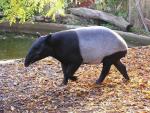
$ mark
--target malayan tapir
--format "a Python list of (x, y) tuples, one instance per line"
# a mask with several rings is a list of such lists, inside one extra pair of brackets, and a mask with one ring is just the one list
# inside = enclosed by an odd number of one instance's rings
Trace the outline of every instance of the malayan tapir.
[(125, 65), (119, 60), (127, 54), (127, 50), (128, 48), (126, 43), (121, 36), (112, 30), (108, 28), (100, 26), (93, 26), (91, 27), (85, 27), (74, 29), (57, 32), (43, 36), (41, 36), (34, 42), (25, 59), (25, 65), (26, 67), (33, 63), (46, 57), (51, 56), (55, 58), (61, 62), (61, 64), (64, 76), (63, 83), (65, 85), (67, 84), (69, 79), (74, 81), (78, 79), (77, 78), (74, 74), (81, 64), (98, 64), (103, 63), (103, 66), (102, 71), (99, 77), (95, 83), (100, 84), (104, 80), (110, 69), (111, 65), (113, 65), (116, 67), (126, 80), (129, 80), (129, 77), (127, 73)]

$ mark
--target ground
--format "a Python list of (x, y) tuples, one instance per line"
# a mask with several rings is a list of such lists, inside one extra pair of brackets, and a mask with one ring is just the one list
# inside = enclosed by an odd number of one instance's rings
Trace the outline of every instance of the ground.
[(15, 63), (7, 64), (8, 65), (1, 64), (0, 67), (0, 113), (30, 113), (92, 113), (146, 113), (150, 112), (150, 52), (150, 46), (145, 47), (141, 47), (129, 49), (128, 54), (122, 61), (126, 64), (131, 81), (125, 82), (121, 74), (113, 67), (108, 75), (102, 85), (96, 85), (95, 82), (98, 77), (101, 70), (102, 65), (82, 65), (76, 73), (75, 75), (78, 76), (78, 82), (72, 82), (70, 80), (67, 86), (62, 86), (60, 85), (62, 81), (63, 77), (59, 62), (52, 58), (42, 60), (27, 68), (25, 68), (23, 64), (23, 60), (16, 61)]

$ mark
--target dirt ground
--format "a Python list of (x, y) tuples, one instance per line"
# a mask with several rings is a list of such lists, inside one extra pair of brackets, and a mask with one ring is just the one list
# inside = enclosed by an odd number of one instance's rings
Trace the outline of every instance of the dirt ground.
[(96, 85), (95, 82), (98, 77), (101, 70), (102, 65), (82, 65), (76, 73), (76, 76), (78, 76), (78, 82), (72, 82), (70, 80), (67, 86), (60, 86), (63, 78), (63, 75), (60, 67), (60, 63), (53, 58), (49, 58), (42, 60), (27, 68), (25, 68), (23, 64), (23, 60), (17, 61), (15, 63), (5, 64), (0, 64), (0, 113), (63, 113), (150, 113), (150, 46), (145, 47), (141, 47), (129, 49), (128, 55), (121, 60), (126, 64), (131, 81), (125, 82), (121, 74), (113, 66), (109, 74), (106, 78), (102, 85)]

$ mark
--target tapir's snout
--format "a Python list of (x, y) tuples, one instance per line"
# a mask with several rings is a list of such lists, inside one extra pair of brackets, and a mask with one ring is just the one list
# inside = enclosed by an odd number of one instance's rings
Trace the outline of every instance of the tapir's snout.
[(37, 61), (42, 59), (43, 57), (39, 55), (29, 55), (31, 54), (27, 55), (24, 62), (24, 66), (27, 67)]
[(27, 55), (24, 62), (24, 66), (27, 67), (31, 64), (35, 62), (34, 59), (35, 58), (30, 57), (32, 56)]
[(35, 62), (35, 60), (25, 59), (24, 66), (27, 67), (31, 64)]
[(31, 64), (25, 62), (24, 65), (26, 67), (27, 67)]

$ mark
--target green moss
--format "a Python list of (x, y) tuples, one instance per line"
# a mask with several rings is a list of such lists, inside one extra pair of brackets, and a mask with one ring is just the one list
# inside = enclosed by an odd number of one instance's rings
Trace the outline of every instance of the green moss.
[(150, 36), (150, 32), (145, 31), (144, 29), (132, 27), (130, 30), (130, 32), (131, 32), (141, 35), (145, 35)]

